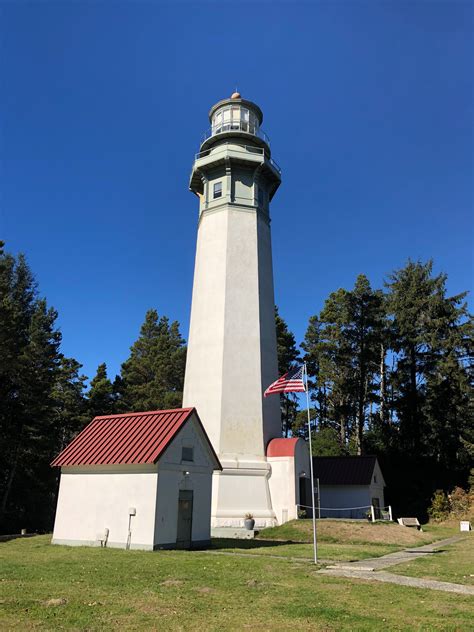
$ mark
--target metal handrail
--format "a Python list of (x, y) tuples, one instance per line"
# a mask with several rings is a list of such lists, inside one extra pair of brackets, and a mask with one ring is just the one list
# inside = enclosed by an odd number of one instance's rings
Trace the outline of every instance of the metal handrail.
[[(241, 151), (241, 153), (254, 153), (262, 155), (264, 154), (264, 149), (260, 147), (250, 146), (244, 145), (246, 146), (241, 146), (245, 151)], [(213, 147), (198, 153), (194, 155), (196, 160), (197, 159), (208, 156), (211, 152), (216, 150), (217, 148)], [(219, 145), (218, 147), (226, 146), (231, 145), (236, 146), (235, 143), (226, 142)], [(240, 150), (234, 148), (234, 151), (239, 152)]]
[(213, 126), (204, 132), (202, 142), (203, 142), (209, 138), (222, 133), (226, 133), (236, 131), (241, 131), (256, 136), (261, 139), (269, 145), (270, 145), (270, 139), (266, 133), (253, 123), (246, 121), (231, 121)]
[[(195, 160), (209, 156), (213, 151), (215, 154), (218, 147), (233, 145), (233, 151), (237, 153), (252, 153), (261, 155), (265, 155), (265, 151), (263, 148), (252, 146), (246, 146), (248, 145), (241, 146), (245, 151), (240, 150), (235, 148), (236, 147), (235, 143), (224, 142), (217, 147), (213, 147), (195, 154)], [(281, 169), (279, 165), (270, 157), (268, 160), (275, 169), (281, 176)]]
[(271, 158), (270, 157), (269, 161), (271, 165), (275, 168), (280, 175), (281, 175), (281, 169), (279, 165)]

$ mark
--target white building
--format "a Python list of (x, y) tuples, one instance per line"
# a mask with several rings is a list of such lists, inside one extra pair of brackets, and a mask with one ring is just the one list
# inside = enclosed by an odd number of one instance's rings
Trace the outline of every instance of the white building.
[(151, 550), (159, 548), (184, 548), (204, 546), (210, 542), (210, 522), (212, 475), (214, 470), (220, 470), (220, 463), (194, 408), (164, 411), (143, 412), (97, 417), (64, 449), (51, 465), (61, 467), (61, 477), (52, 544), (103, 546)]
[[(211, 126), (194, 161), (189, 188), (199, 197), (198, 229), (191, 316), (184, 389), (183, 405), (196, 407), (223, 468), (214, 475), (212, 505), (212, 527), (237, 527), (242, 525), (246, 512), (253, 513), (257, 527), (271, 526), (284, 520), (285, 508), (291, 516), (299, 496), (299, 473), (294, 468), (287, 473), (291, 480), (288, 489), (297, 489), (296, 495), (281, 496), (284, 491), (271, 483), (277, 476), (267, 455), (267, 447), (273, 438), (281, 437), (281, 420), (278, 394), (263, 399), (263, 391), (278, 377), (270, 223), (270, 203), (281, 182), (281, 171), (271, 156), (269, 139), (260, 127), (264, 116), (259, 106), (235, 94), (211, 107), (209, 115)], [(309, 472), (309, 460), (307, 456), (302, 471)]]
[(319, 502), (321, 509), (319, 516), (329, 518), (340, 518), (359, 519), (364, 518), (373, 505), (376, 519), (380, 518), (380, 510), (385, 506), (384, 493), (385, 482), (377, 458), (373, 456), (338, 456), (336, 457), (313, 457), (314, 476), (319, 485), (320, 498)]

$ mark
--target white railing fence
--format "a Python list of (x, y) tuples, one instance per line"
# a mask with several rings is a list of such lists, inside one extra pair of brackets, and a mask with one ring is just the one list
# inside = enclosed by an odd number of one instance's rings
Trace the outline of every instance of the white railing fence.
[[(392, 509), (391, 506), (382, 507), (377, 507), (373, 505), (354, 507), (320, 507), (319, 499), (315, 502), (316, 516), (318, 518), (349, 519), (366, 519), (373, 523), (378, 520), (387, 521), (393, 521)], [(299, 519), (312, 517), (312, 507), (307, 505), (296, 504), (296, 514)]]

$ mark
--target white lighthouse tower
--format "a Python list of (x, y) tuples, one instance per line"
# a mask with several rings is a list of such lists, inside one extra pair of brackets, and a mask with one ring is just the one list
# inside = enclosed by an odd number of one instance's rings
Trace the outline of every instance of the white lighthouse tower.
[(263, 398), (264, 389), (277, 378), (277, 359), (270, 223), (270, 203), (281, 182), (281, 171), (271, 157), (269, 140), (261, 128), (263, 114), (258, 106), (235, 93), (212, 107), (209, 114), (211, 127), (205, 136), (192, 168), (190, 188), (199, 198), (198, 234), (183, 405), (196, 408), (223, 467), (213, 478), (212, 527), (240, 526), (246, 513), (251, 513), (260, 527), (280, 522), (275, 513), (271, 493), (271, 468), (266, 451), (270, 440), (281, 436), (279, 396)]

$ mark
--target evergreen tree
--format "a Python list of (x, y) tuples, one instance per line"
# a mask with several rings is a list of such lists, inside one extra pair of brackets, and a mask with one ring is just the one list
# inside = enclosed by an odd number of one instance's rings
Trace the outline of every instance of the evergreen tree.
[(340, 289), (329, 296), (319, 317), (313, 317), (310, 322), (303, 345), (310, 375), (317, 380), (315, 394), (314, 389), (315, 385), (312, 380), (313, 393), (311, 398), (317, 403), (321, 426), (338, 427), (341, 446), (343, 450), (347, 449), (351, 438), (354, 443), (356, 452), (361, 455), (363, 448), (363, 434), (369, 415), (368, 405), (376, 399), (377, 379), (380, 356), (380, 349), (384, 324), (383, 297), (381, 291), (373, 291), (368, 280), (364, 275), (359, 275), (352, 291)]
[(145, 321), (141, 328), (138, 340), (132, 345), (129, 359), (122, 364), (121, 406), (133, 411), (175, 408), (181, 405), (184, 380), (186, 349), (184, 341), (179, 331), (179, 326), (177, 322), (170, 323), (167, 317), (158, 317), (156, 310), (152, 309), (146, 313)]
[(73, 358), (61, 357), (57, 378), (53, 390), (54, 412), (55, 410), (56, 444), (55, 449), (58, 453), (65, 447), (90, 420), (88, 412), (87, 402), (84, 396), (86, 377), (80, 373), (82, 365)]
[[(278, 369), (279, 376), (281, 376), (291, 369), (299, 359), (299, 352), (297, 349), (294, 334), (289, 330), (286, 322), (279, 315), (277, 307), (275, 305), (275, 318), (277, 345)], [(297, 398), (292, 394), (281, 394), (280, 399), (282, 418), (283, 434), (287, 437), (294, 423), (297, 411)]]
[(468, 414), (469, 386), (468, 372), (463, 362), (472, 339), (472, 323), (469, 319), (464, 300), (466, 293), (451, 297), (446, 296), (446, 274), (432, 275), (432, 261), (425, 263), (409, 261), (405, 267), (394, 272), (387, 283), (392, 342), (396, 363), (392, 376), (396, 391), (395, 412), (399, 427), (399, 437), (401, 445), (406, 452), (415, 456), (435, 456), (438, 461), (453, 465), (459, 452)]
[(114, 387), (107, 375), (107, 370), (106, 363), (103, 363), (98, 366), (95, 377), (91, 380), (90, 387), (88, 394), (88, 408), (90, 419), (96, 416), (112, 414), (116, 411), (116, 396)]
[(64, 359), (60, 351), (61, 335), (56, 326), (57, 312), (39, 298), (35, 281), (24, 257), (20, 255), (16, 258), (4, 251), (0, 246), (0, 530), (13, 532), (22, 526), (39, 529), (51, 528), (54, 511), (56, 476), (49, 464), (64, 444), (64, 439), (71, 433), (76, 422), (80, 425), (77, 404), (80, 408), (82, 383), (75, 384), (76, 394), (72, 397), (75, 361)]

